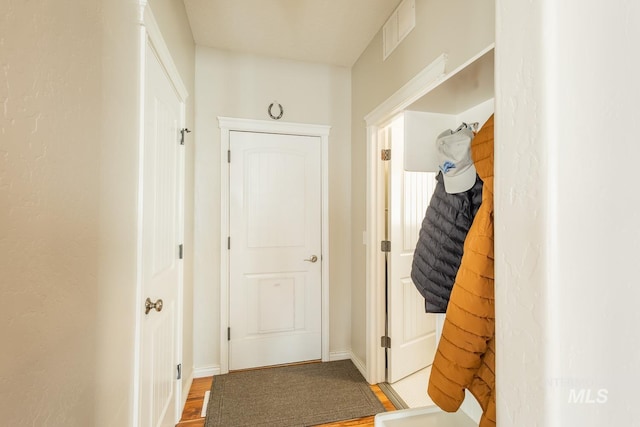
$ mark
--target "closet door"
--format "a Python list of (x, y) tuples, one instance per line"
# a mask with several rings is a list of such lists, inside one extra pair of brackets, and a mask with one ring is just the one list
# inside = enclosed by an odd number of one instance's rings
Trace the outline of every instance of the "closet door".
[(403, 120), (398, 120), (383, 130), (381, 137), (386, 138), (392, 153), (388, 171), (389, 189), (389, 210), (388, 223), (391, 248), (387, 261), (388, 265), (387, 278), (388, 332), (391, 339), (391, 346), (388, 352), (388, 362), (387, 381), (393, 383), (432, 364), (436, 347), (436, 326), (435, 315), (425, 313), (424, 300), (414, 285), (410, 276), (413, 256), (423, 218), (431, 197), (435, 188), (435, 172), (408, 172), (403, 169), (404, 125)]
[(148, 40), (145, 46), (145, 65), (144, 134), (141, 182), (139, 188), (141, 201), (140, 218), (141, 229), (140, 240), (141, 256), (139, 265), (142, 284), (142, 298), (137, 302), (141, 320), (140, 355), (140, 415), (139, 426), (144, 427), (173, 427), (179, 418), (176, 411), (180, 404), (181, 381), (176, 378), (177, 357), (181, 343), (179, 332), (182, 264), (178, 254), (181, 231), (182, 192), (184, 155), (178, 141), (182, 113), (184, 105), (178, 97), (171, 78), (165, 73), (164, 66)]

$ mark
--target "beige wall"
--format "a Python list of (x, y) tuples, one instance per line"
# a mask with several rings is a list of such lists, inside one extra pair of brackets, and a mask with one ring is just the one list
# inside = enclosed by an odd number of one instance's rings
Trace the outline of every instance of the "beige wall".
[(97, 329), (96, 305), (98, 301), (99, 239), (99, 193), (101, 84), (100, 31), (99, 1), (50, 0), (37, 2), (3, 2), (0, 6), (0, 102), (3, 106), (0, 121), (0, 264), (1, 278), (0, 317), (2, 350), (0, 354), (0, 410), (3, 425), (93, 425), (96, 355), (93, 332)]
[(101, 110), (98, 141), (87, 141), (100, 144), (100, 185), (97, 190), (100, 200), (99, 274), (97, 278), (97, 303), (95, 308), (99, 322), (93, 327), (86, 327), (85, 334), (94, 336), (96, 343), (95, 379), (96, 383), (95, 400), (95, 425), (130, 425), (132, 406), (132, 380), (134, 376), (135, 326), (138, 307), (135, 300), (137, 279), (135, 237), (137, 233), (137, 190), (136, 185), (138, 170), (137, 138), (130, 130), (138, 128), (137, 98), (139, 80), (132, 76), (138, 72), (138, 34), (135, 23), (137, 16), (136, 8), (130, 6), (126, 0), (119, 0), (111, 2), (102, 1), (102, 44), (95, 47), (101, 61), (102, 74), (98, 80), (101, 85)]
[(210, 370), (219, 367), (219, 342), (220, 320), (219, 308), (220, 272), (220, 133), (217, 120), (218, 116), (268, 120), (267, 106), (276, 99), (284, 108), (283, 121), (331, 125), (329, 148), (329, 176), (330, 292), (330, 351), (350, 351), (350, 196), (350, 86), (350, 74), (348, 68), (266, 58), (198, 47), (196, 57), (196, 190), (194, 322), (195, 367)]
[(448, 54), (447, 71), (451, 71), (494, 41), (494, 0), (476, 0), (472, 1), (458, 0), (443, 1), (429, 0), (416, 0), (416, 27), (386, 60), (382, 61), (382, 33), (378, 33), (352, 68), (352, 151), (351, 155), (352, 207), (352, 317), (352, 349), (359, 359), (366, 361), (365, 246), (361, 244), (366, 226), (365, 198), (366, 194), (366, 132), (364, 117), (444, 52)]
[[(3, 349), (0, 353), (0, 412), (4, 425), (127, 426), (131, 419), (135, 320), (139, 307), (135, 300), (136, 283), (137, 161), (138, 28), (136, 3), (129, 0), (43, 0), (36, 2), (3, 2), (0, 6), (0, 68), (0, 100), (4, 108), (0, 120), (0, 270), (2, 274), (0, 309)], [(153, 5), (187, 87), (193, 89), (193, 42), (189, 57), (187, 36), (170, 34), (167, 28), (188, 28), (184, 12), (167, 19), (174, 12), (167, 5)]]

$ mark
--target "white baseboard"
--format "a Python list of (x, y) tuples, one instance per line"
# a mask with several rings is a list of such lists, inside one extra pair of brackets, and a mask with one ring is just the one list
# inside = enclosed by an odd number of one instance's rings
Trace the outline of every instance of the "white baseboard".
[(221, 369), (219, 365), (210, 365), (212, 366), (198, 367), (193, 368), (193, 378), (201, 378), (213, 376), (220, 375)]
[(354, 364), (366, 380), (367, 376), (367, 371), (366, 364), (360, 359), (352, 352), (350, 352), (350, 358)]
[(346, 350), (344, 351), (340, 351), (330, 352), (330, 356), (329, 361), (346, 360), (350, 359), (354, 364), (363, 376), (366, 378), (366, 365), (350, 350)]
[[(329, 361), (345, 360), (349, 359), (352, 360), (360, 372), (365, 376), (366, 369), (366, 365), (349, 350), (345, 351), (340, 351), (330, 352), (329, 357)], [(210, 365), (212, 366), (198, 367), (194, 367), (191, 381), (196, 378), (210, 377), (211, 376), (220, 375), (221, 369), (219, 365)]]
[(330, 352), (329, 357), (329, 361), (334, 361), (351, 359), (351, 351), (337, 351), (335, 352)]

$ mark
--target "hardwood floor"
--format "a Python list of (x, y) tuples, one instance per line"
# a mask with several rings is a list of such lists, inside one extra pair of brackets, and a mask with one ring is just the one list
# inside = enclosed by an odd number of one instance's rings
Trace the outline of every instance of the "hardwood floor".
[[(176, 427), (203, 427), (205, 419), (201, 415), (205, 392), (211, 389), (213, 377), (194, 379), (192, 384), (181, 419)], [(374, 417), (370, 416), (362, 418), (325, 424), (318, 427), (348, 427), (359, 426), (374, 427)], [(371, 389), (383, 405), (387, 411), (392, 411), (396, 409), (392, 403), (377, 385), (371, 385)]]
[(178, 426), (204, 426), (204, 418), (201, 417), (201, 413), (203, 405), (204, 394), (211, 389), (213, 377), (206, 377), (204, 378), (197, 378), (193, 380), (182, 415), (181, 419)]

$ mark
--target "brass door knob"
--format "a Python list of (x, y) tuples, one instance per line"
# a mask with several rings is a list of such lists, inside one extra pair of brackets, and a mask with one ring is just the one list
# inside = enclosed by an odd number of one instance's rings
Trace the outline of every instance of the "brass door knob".
[(162, 311), (163, 305), (163, 301), (162, 299), (158, 299), (155, 303), (152, 302), (150, 298), (147, 298), (145, 302), (145, 314), (149, 314), (149, 312), (153, 309), (154, 309), (158, 312)]

